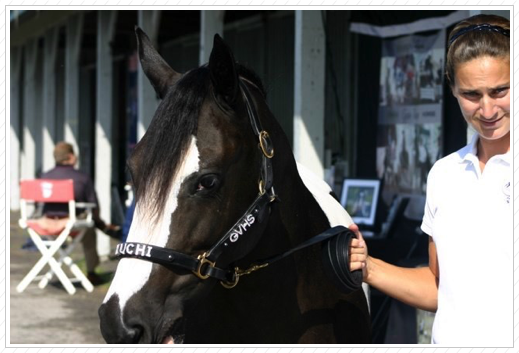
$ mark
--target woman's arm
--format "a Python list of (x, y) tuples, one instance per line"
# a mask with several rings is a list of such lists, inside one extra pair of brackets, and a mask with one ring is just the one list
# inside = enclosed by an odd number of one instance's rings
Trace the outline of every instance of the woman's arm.
[(439, 270), (435, 245), (431, 237), (429, 237), (429, 266), (418, 268), (407, 268), (399, 267), (369, 256), (367, 246), (356, 224), (349, 227), (357, 235), (358, 239), (352, 240), (350, 251), (350, 270), (362, 269), (365, 282), (386, 294), (396, 299), (414, 307), (425, 310), (435, 312), (437, 309), (437, 294), (439, 274)]

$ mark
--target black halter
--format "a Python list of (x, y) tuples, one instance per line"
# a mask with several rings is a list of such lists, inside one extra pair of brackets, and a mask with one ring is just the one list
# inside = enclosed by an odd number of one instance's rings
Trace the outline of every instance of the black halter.
[[(320, 242), (324, 241), (341, 234), (348, 235), (348, 243), (352, 235), (351, 231), (342, 226), (331, 228), (288, 251), (256, 262), (246, 269), (234, 268), (219, 268), (216, 264), (219, 257), (226, 251), (233, 248), (241, 236), (246, 234), (252, 227), (263, 222), (270, 211), (270, 203), (277, 199), (273, 185), (273, 175), (271, 159), (274, 155), (274, 148), (268, 133), (264, 130), (259, 119), (250, 93), (246, 85), (240, 80), (240, 86), (250, 120), (252, 129), (259, 140), (259, 145), (262, 151), (261, 178), (259, 184), (259, 195), (243, 215), (230, 229), (211, 249), (196, 257), (166, 248), (152, 245), (134, 242), (121, 243), (117, 245), (115, 255), (120, 258), (128, 257), (142, 259), (172, 268), (180, 268), (191, 271), (201, 279), (214, 278), (220, 281), (224, 287), (229, 288), (236, 286), (240, 276), (245, 275), (269, 265), (288, 256), (294, 252)], [(348, 259), (347, 248), (346, 253), (339, 256)]]

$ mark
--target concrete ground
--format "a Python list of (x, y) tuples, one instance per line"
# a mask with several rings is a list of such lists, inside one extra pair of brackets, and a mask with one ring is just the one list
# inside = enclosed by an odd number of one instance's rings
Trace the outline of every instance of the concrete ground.
[[(101, 344), (105, 343), (99, 329), (99, 321), (97, 311), (104, 298), (109, 286), (109, 281), (112, 277), (118, 261), (112, 260), (102, 262), (97, 271), (108, 283), (96, 287), (92, 293), (86, 292), (80, 284), (76, 285), (77, 292), (73, 295), (69, 295), (62, 286), (60, 282), (56, 279), (43, 289), (38, 288), (37, 282), (32, 282), (23, 293), (18, 293), (15, 288), (40, 257), (40, 252), (23, 250), (22, 245), (28, 240), (28, 234), (19, 228), (17, 222), (20, 214), (11, 211), (10, 218), (10, 299), (9, 307), (10, 311), (9, 321), (10, 333), (8, 339), (11, 344)], [(81, 268), (84, 261), (82, 246), (78, 246), (71, 256)], [(111, 247), (115, 247), (115, 241)], [(69, 275), (69, 271), (64, 271)], [(45, 273), (48, 266), (44, 269)]]

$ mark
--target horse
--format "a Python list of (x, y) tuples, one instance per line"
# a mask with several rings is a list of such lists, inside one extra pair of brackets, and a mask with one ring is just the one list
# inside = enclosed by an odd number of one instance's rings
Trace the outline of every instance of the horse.
[(101, 333), (107, 343), (177, 344), (181, 343), (222, 344), (369, 343), (371, 338), (369, 309), (366, 294), (359, 285), (346, 294), (324, 273), (329, 273), (323, 261), (324, 247), (314, 236), (353, 222), (334, 197), (329, 186), (295, 161), (288, 139), (266, 104), (266, 89), (253, 71), (235, 61), (232, 51), (217, 34), (208, 63), (182, 74), (173, 70), (159, 54), (143, 31), (135, 27), (141, 66), (161, 100), (148, 129), (127, 161), (135, 193), (136, 207), (127, 242), (117, 245), (117, 254), (121, 257), (113, 280), (99, 311)]

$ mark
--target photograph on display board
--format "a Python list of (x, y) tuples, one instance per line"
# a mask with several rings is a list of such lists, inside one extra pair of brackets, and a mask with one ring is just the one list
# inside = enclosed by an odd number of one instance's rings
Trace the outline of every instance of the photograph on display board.
[(443, 98), (442, 84), (443, 70), (443, 60), (445, 53), (445, 33), (443, 30), (431, 35), (413, 35), (383, 40), (381, 65), (379, 113), (378, 118), (377, 147), (377, 177), (383, 180), (385, 191), (393, 192), (424, 193), (427, 174), (432, 165), (440, 157), (442, 108)]
[(373, 225), (375, 222), (376, 210), (380, 188), (380, 180), (345, 179), (343, 185), (341, 199), (341, 203), (356, 224)]

